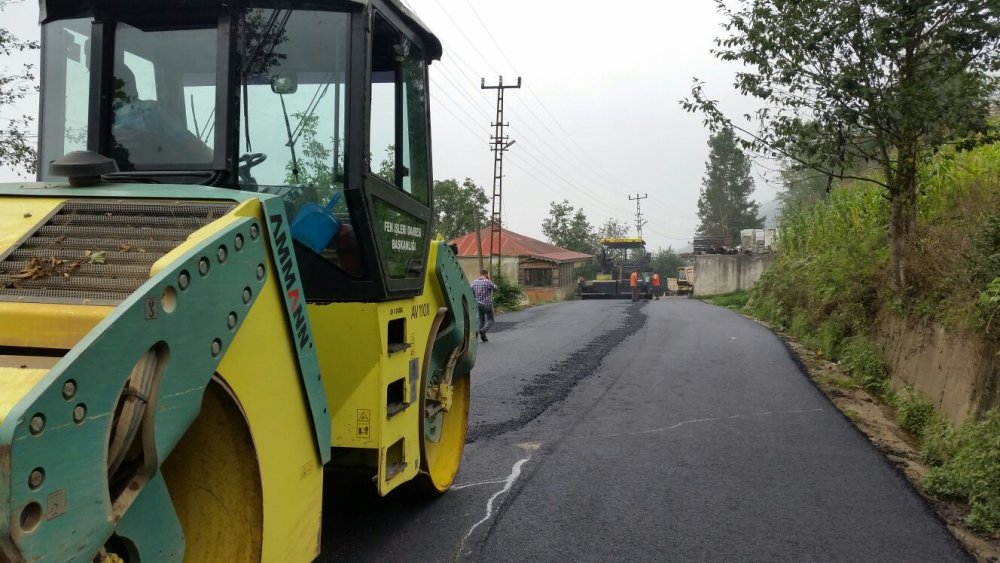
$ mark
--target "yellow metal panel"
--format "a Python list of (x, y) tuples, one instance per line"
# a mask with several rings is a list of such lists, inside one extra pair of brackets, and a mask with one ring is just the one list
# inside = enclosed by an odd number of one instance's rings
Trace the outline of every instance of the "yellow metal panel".
[[(237, 397), (249, 423), (260, 466), (264, 508), (263, 561), (308, 561), (318, 556), (321, 519), (323, 472), (316, 450), (309, 408), (299, 376), (292, 336), (285, 315), (284, 306), (271, 263), (267, 281), (219, 367), (219, 373)], [(236, 212), (252, 216), (260, 212), (255, 200), (252, 206), (243, 206)]]
[(0, 367), (0, 425), (4, 421), (12, 409), (43, 377), (49, 369), (39, 369), (12, 367)]
[(32, 303), (0, 302), (0, 343), (9, 346), (70, 349), (108, 314), (113, 310), (113, 306), (72, 305)]
[[(332, 424), (331, 440), (334, 447), (378, 449), (380, 462), (379, 491), (383, 494), (414, 477), (419, 469), (420, 412), (419, 375), (423, 368), (423, 357), (433, 320), (438, 308), (444, 304), (434, 273), (435, 246), (432, 246), (425, 289), (422, 296), (382, 303), (355, 303), (309, 304), (308, 311), (314, 334)], [(407, 467), (387, 481), (384, 473), (387, 450), (401, 439), (405, 440), (404, 459)], [(406, 408), (390, 417), (387, 410), (387, 391), (389, 384), (404, 378)], [(404, 336), (408, 349), (388, 354), (388, 322), (395, 319), (403, 319), (405, 325)], [(418, 377), (416, 393), (411, 393), (410, 363), (415, 359)]]
[(61, 203), (64, 199), (48, 198), (3, 198), (3, 205), (0, 205), (0, 253), (4, 252), (24, 236)]

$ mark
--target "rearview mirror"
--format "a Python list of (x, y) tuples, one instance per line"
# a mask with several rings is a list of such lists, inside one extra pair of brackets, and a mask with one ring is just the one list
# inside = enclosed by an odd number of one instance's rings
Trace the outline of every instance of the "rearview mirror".
[(294, 94), (297, 90), (297, 78), (293, 75), (289, 75), (277, 74), (271, 77), (271, 89), (273, 93), (284, 95), (285, 94)]

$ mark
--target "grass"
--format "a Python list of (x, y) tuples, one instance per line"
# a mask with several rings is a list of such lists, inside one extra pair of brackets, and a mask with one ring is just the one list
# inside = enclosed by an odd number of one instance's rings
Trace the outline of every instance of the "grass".
[(880, 394), (886, 394), (889, 390), (889, 376), (880, 349), (866, 337), (856, 336), (845, 341), (840, 356), (840, 363), (844, 368), (858, 383), (861, 387)]
[(717, 306), (723, 307), (738, 311), (742, 311), (745, 307), (750, 297), (749, 291), (738, 291), (729, 293), (702, 297), (701, 298)]
[(857, 387), (855, 380), (849, 377), (840, 377), (827, 375), (816, 377), (816, 381), (824, 385), (836, 387), (842, 389), (853, 389)]
[[(940, 463), (929, 472), (924, 484), (929, 493), (941, 498), (955, 498), (967, 502), (971, 508), (966, 520), (973, 529), (989, 534), (997, 534), (1000, 530), (1000, 411), (994, 409), (986, 413), (982, 418), (968, 422), (955, 431), (946, 425), (928, 426), (934, 432), (932, 440), (925, 440), (924, 458)], [(926, 452), (927, 443), (933, 444), (934, 452)]]

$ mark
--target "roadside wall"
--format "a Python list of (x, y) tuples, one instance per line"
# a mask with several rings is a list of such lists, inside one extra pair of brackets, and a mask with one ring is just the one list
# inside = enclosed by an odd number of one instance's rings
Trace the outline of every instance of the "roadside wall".
[(524, 288), (526, 296), (527, 302), (533, 304), (567, 300), (574, 298), (576, 293), (576, 286), (568, 287)]
[(883, 311), (877, 316), (876, 339), (882, 348), (891, 376), (892, 387), (897, 391), (909, 386), (931, 401), (938, 411), (955, 425), (960, 424), (970, 416), (983, 413), (991, 408), (1000, 407), (1000, 367), (997, 360), (997, 349), (974, 334), (956, 330), (947, 330), (940, 325), (903, 319), (891, 311)]
[(694, 295), (699, 296), (722, 294), (751, 288), (773, 261), (773, 254), (762, 254), (754, 255), (740, 254), (738, 255), (696, 255), (692, 257), (695, 275), (694, 288)]

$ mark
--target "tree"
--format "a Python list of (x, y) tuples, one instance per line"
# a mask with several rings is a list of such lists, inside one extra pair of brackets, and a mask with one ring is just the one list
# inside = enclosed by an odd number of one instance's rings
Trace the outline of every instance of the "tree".
[(434, 182), (433, 186), (434, 202), (434, 217), (432, 227), (432, 232), (440, 233), (446, 240), (450, 240), (488, 225), (486, 206), (490, 201), (483, 188), (479, 186), (470, 178), (466, 178), (460, 185), (456, 179), (450, 179)]
[(751, 161), (737, 145), (733, 129), (726, 127), (711, 135), (708, 142), (710, 152), (698, 202), (698, 216), (701, 222), (698, 229), (701, 234), (727, 237), (732, 246), (740, 240), (740, 230), (746, 228), (763, 228), (764, 218), (758, 216), (759, 204), (749, 199), (754, 189), (754, 184), (750, 175)]
[[(334, 175), (332, 159), (332, 150), (319, 140), (317, 130), (320, 116), (313, 114), (308, 115), (303, 112), (296, 112), (291, 116), (299, 121), (299, 127), (301, 131), (297, 140), (301, 156), (294, 161), (290, 160), (285, 164), (286, 176), (284, 182), (288, 185), (303, 185), (327, 191), (343, 173), (343, 154), (338, 154), (337, 171)], [(331, 137), (330, 146), (335, 145)], [(344, 146), (342, 140), (340, 146)]]
[(675, 251), (671, 246), (665, 249), (659, 247), (653, 254), (651, 265), (652, 271), (659, 273), (664, 280), (662, 285), (665, 285), (665, 277), (676, 277), (677, 269), (685, 265), (685, 261), (677, 255)]
[(610, 218), (597, 229), (596, 237), (598, 241), (604, 238), (624, 238), (629, 236), (631, 228), (631, 226), (625, 221), (613, 218)]
[[(738, 127), (705, 92), (696, 78), (691, 97), (680, 102), (686, 110), (704, 113), (706, 123), (713, 131), (732, 126), (742, 134), (743, 146), (768, 156), (791, 158), (803, 166), (839, 179), (850, 178), (882, 185), (890, 202), (890, 269), (897, 289), (906, 289), (908, 254), (916, 227), (918, 168), (921, 161), (942, 145), (955, 142), (986, 129), (990, 95), (997, 90), (996, 70), (1000, 69), (1000, 4), (995, 0), (805, 0), (790, 2), (773, 0), (716, 0), (729, 36), (716, 39), (715, 56), (721, 60), (742, 63), (748, 70), (737, 73), (734, 86), (743, 94), (759, 98), (764, 104), (753, 116), (746, 114), (747, 127)], [(880, 170), (877, 176), (854, 175), (847, 171), (859, 162), (874, 164)]]
[(584, 214), (583, 210), (574, 208), (567, 199), (560, 203), (550, 202), (549, 216), (542, 221), (542, 231), (551, 243), (566, 249), (590, 254), (594, 254), (594, 230)]
[(391, 184), (395, 182), (395, 145), (388, 145), (386, 148), (386, 153), (383, 159), (380, 163), (376, 172), (381, 177)]
[(781, 186), (776, 196), (782, 206), (781, 214), (786, 216), (811, 207), (815, 204), (824, 200), (829, 192), (833, 187), (833, 178), (829, 176), (808, 168), (804, 168), (793, 162), (786, 162), (779, 172)]
[[(31, 124), (33, 120), (30, 116), (22, 115), (21, 117), (9, 119), (0, 117), (0, 166), (9, 166), (22, 169), (32, 175), (36, 170), (37, 158), (34, 142), (30, 140)], [(33, 92), (37, 91), (35, 69), (33, 65), (26, 64), (17, 70), (10, 70), (0, 66), (0, 108), (12, 105)], [(20, 40), (8, 30), (0, 27), (0, 55), (8, 57), (15, 53), (22, 53), (40, 48), (38, 42)], [(10, 0), (0, 0), (0, 12), (1, 14)]]

